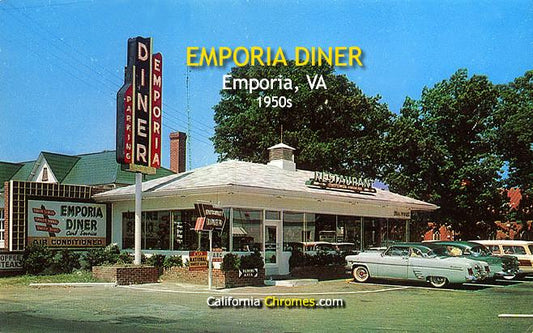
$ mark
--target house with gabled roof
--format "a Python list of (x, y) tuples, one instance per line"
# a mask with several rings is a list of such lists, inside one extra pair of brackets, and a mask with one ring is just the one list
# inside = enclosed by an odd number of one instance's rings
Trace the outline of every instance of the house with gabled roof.
[[(116, 162), (116, 151), (105, 151), (93, 153), (74, 155), (69, 155), (42, 151), (36, 160), (20, 162), (6, 162), (0, 161), (0, 249), (5, 248), (9, 244), (7, 240), (15, 234), (15, 239), (11, 243), (10, 250), (15, 245), (15, 250), (22, 250), (26, 243), (27, 221), (27, 201), (38, 198), (51, 202), (61, 202), (70, 200), (91, 202), (93, 194), (135, 183), (135, 174), (122, 170), (121, 165)], [(170, 169), (160, 168), (155, 175), (146, 175), (145, 180), (153, 179), (174, 174)], [(15, 232), (6, 228), (10, 204), (12, 211), (20, 210), (12, 219), (11, 228), (17, 227), (19, 231)], [(10, 198), (8, 194), (10, 185), (25, 194), (16, 198)], [(17, 236), (19, 233), (22, 237)]]

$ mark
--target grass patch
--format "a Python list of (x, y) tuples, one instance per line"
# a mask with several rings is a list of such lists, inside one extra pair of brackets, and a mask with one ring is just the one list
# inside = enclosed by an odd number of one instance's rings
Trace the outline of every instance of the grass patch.
[(19, 286), (26, 286), (32, 283), (64, 283), (87, 282), (102, 282), (92, 277), (92, 272), (80, 270), (73, 273), (68, 274), (46, 275), (25, 275), (9, 277), (0, 277), (0, 287)]

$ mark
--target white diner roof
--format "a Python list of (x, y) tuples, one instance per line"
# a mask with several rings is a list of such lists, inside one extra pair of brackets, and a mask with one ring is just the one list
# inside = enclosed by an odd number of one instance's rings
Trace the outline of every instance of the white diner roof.
[[(222, 191), (254, 194), (277, 195), (298, 198), (308, 198), (352, 202), (360, 202), (392, 205), (408, 208), (412, 210), (423, 210), (430, 211), (439, 208), (439, 206), (376, 188), (376, 193), (361, 193), (332, 190), (310, 187), (304, 184), (315, 175), (313, 171), (298, 170), (294, 171), (284, 170), (276, 166), (231, 160), (199, 168), (189, 171), (148, 181), (142, 183), (143, 198), (176, 196), (180, 195), (210, 193), (218, 193)], [(135, 185), (115, 189), (95, 195), (96, 201), (105, 202), (134, 200)]]

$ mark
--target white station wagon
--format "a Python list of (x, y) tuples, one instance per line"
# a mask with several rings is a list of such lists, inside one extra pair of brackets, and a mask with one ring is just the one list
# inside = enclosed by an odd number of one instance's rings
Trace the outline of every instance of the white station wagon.
[(509, 240), (475, 240), (472, 241), (483, 245), (487, 247), (494, 255), (499, 256), (509, 255), (517, 258), (519, 262), (520, 273), (525, 274), (533, 274), (533, 241)]

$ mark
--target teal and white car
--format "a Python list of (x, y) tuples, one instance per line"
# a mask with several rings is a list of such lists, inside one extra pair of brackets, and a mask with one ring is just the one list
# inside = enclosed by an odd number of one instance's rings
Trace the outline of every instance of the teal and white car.
[(377, 278), (408, 280), (425, 281), (438, 288), (443, 287), (449, 283), (454, 284), (461, 284), (467, 282), (482, 281), (490, 275), (490, 268), (487, 263), (465, 258), (437, 256), (429, 247), (416, 243), (400, 243), (389, 246), (385, 252), (362, 252), (356, 255), (346, 256), (346, 270), (350, 272), (357, 282), (366, 282), (370, 277)]

